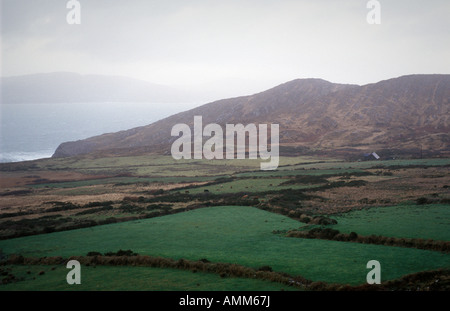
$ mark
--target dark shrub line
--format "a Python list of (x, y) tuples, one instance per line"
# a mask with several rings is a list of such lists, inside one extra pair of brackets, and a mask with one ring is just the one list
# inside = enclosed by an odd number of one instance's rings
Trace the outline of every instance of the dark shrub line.
[(54, 204), (54, 207), (46, 209), (45, 211), (46, 213), (53, 212), (63, 211), (77, 209), (81, 209), (85, 207), (82, 205), (74, 204), (70, 202), (50, 202)]
[(322, 239), (335, 241), (352, 242), (366, 244), (371, 244), (402, 247), (422, 249), (427, 250), (438, 251), (446, 253), (450, 252), (450, 242), (433, 240), (430, 239), (426, 240), (419, 238), (400, 238), (380, 236), (373, 235), (367, 236), (362, 236), (352, 232), (348, 234), (339, 232), (339, 230), (328, 228), (314, 228), (308, 231), (291, 230), (287, 232), (286, 236), (289, 237), (305, 238), (310, 239)]
[(109, 205), (107, 206), (100, 207), (96, 208), (93, 208), (76, 213), (75, 216), (85, 215), (97, 213), (97, 212), (108, 211), (113, 210), (113, 207)]
[(415, 200), (415, 201), (417, 205), (421, 205), (436, 204), (449, 204), (450, 202), (450, 198), (434, 198), (420, 197)]
[(179, 191), (188, 189), (192, 189), (206, 187), (213, 186), (219, 184), (230, 182), (231, 182), (237, 179), (238, 178), (232, 177), (220, 177), (216, 179), (205, 184), (195, 185), (190, 185), (174, 188), (170, 190), (173, 191)]
[(14, 196), (25, 195), (29, 194), (33, 192), (32, 190), (16, 190), (12, 191), (9, 191), (5, 193), (1, 193), (0, 196)]
[(35, 212), (31, 211), (22, 211), (18, 212), (4, 213), (0, 214), (0, 219), (5, 218), (10, 218), (20, 216), (31, 215)]
[[(293, 178), (289, 178), (289, 180), (280, 185), (301, 184), (309, 184), (307, 183), (313, 184), (328, 183), (327, 178), (336, 177), (340, 177), (345, 179), (353, 176), (357, 177), (374, 175), (373, 173), (366, 171), (359, 172), (346, 172), (334, 174), (312, 175), (298, 175)], [(346, 183), (338, 182), (338, 184), (335, 184), (334, 187), (338, 186), (343, 185), (355, 186), (355, 183)]]
[(314, 184), (327, 183), (327, 176), (321, 175), (300, 175), (298, 176), (293, 177), (295, 178), (290, 178), (286, 181), (280, 184), (280, 186), (288, 185), (303, 184)]
[(443, 164), (441, 165), (437, 164), (433, 165), (415, 164), (411, 164), (407, 165), (386, 165), (388, 166), (382, 165), (375, 165), (369, 168), (370, 169), (387, 169), (394, 170), (405, 169), (422, 168), (426, 169), (430, 167), (450, 167), (450, 164)]

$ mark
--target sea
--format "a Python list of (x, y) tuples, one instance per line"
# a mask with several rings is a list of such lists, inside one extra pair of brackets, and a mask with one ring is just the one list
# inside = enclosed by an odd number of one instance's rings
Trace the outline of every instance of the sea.
[(147, 125), (174, 114), (200, 106), (203, 103), (52, 103), (16, 104), (0, 103), (0, 163), (26, 161), (51, 157), (59, 145), (64, 142), (79, 140), (106, 133), (110, 133)]

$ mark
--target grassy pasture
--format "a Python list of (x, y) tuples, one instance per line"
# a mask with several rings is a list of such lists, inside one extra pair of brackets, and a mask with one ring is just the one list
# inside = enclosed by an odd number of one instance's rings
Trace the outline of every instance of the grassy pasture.
[[(428, 159), (352, 162), (344, 162), (332, 159), (322, 161), (306, 157), (282, 157), (277, 171), (259, 171), (260, 160), (220, 160), (213, 161), (185, 160), (175, 161), (169, 156), (142, 156), (138, 157), (48, 159), (34, 162), (22, 175), (30, 175), (29, 180), (40, 177), (31, 170), (52, 172), (67, 171), (93, 174), (97, 179), (42, 183), (28, 186), (34, 189), (32, 195), (57, 195), (60, 202), (78, 196), (82, 199), (96, 201), (100, 195), (123, 191), (127, 195), (144, 195), (142, 184), (159, 183), (163, 186), (183, 186), (183, 182), (213, 181), (221, 177), (237, 177), (219, 184), (175, 190), (192, 194), (203, 193), (206, 189), (216, 195), (243, 192), (253, 193), (289, 189), (305, 189), (321, 185), (304, 183), (280, 184), (289, 180), (297, 181), (310, 176), (338, 175), (327, 180), (340, 182), (342, 175), (387, 169), (394, 174), (389, 176), (380, 175), (362, 176), (372, 187), (346, 189), (335, 188), (318, 193), (327, 200), (317, 202), (321, 209), (326, 204), (342, 207), (348, 198), (356, 202), (360, 199), (370, 201), (374, 198), (402, 198), (388, 203), (408, 202), (394, 206), (366, 208), (332, 216), (339, 223), (331, 227), (345, 233), (356, 232), (361, 235), (377, 235), (450, 241), (450, 206), (446, 204), (417, 205), (412, 202), (420, 196), (435, 198), (433, 192), (440, 192), (439, 198), (446, 198), (449, 159)], [(0, 251), (8, 254), (17, 253), (32, 257), (85, 255), (91, 251), (106, 252), (129, 248), (138, 253), (177, 259), (182, 258), (193, 260), (205, 258), (213, 262), (228, 262), (256, 268), (267, 265), (275, 271), (298, 275), (317, 281), (356, 284), (364, 284), (367, 272), (366, 263), (373, 259), (380, 261), (382, 268), (382, 281), (397, 278), (406, 274), (450, 266), (449, 254), (416, 249), (321, 240), (313, 240), (284, 237), (283, 232), (291, 229), (306, 228), (307, 225), (281, 215), (266, 212), (252, 207), (225, 206), (198, 209), (173, 215), (0, 241)], [(134, 267), (99, 267), (83, 267), (89, 272), (83, 290), (99, 289), (192, 290), (279, 290), (281, 286), (274, 284), (249, 283), (245, 280), (223, 280), (219, 276), (166, 269)], [(65, 275), (68, 271), (63, 267), (50, 268), (38, 266), (25, 268), (45, 270), (45, 274), (29, 280), (0, 288), (0, 290), (41, 288), (47, 283), (49, 289), (66, 290)], [(99, 213), (74, 216), (73, 221), (100, 220), (116, 215), (110, 210)], [(22, 267), (14, 265), (13, 270), (23, 276)], [(27, 199), (29, 195), (16, 195), (15, 200)], [(2, 200), (7, 203), (13, 196), (3, 196)], [(121, 216), (136, 215), (123, 210)], [(60, 288), (56, 281), (63, 283)], [(166, 195), (174, 194), (168, 190)]]
[(81, 285), (69, 285), (66, 281), (66, 275), (70, 270), (62, 266), (33, 265), (29, 266), (24, 265), (11, 265), (3, 267), (18, 278), (24, 278), (21, 281), (0, 286), (0, 291), (117, 291), (142, 290), (149, 291), (249, 291), (269, 291), (290, 290), (294, 289), (285, 285), (263, 280), (230, 277), (222, 278), (216, 274), (200, 272), (195, 273), (188, 271), (166, 268), (115, 266), (81, 266)]
[(338, 175), (346, 173), (350, 174), (353, 173), (361, 173), (365, 171), (358, 169), (343, 169), (339, 168), (333, 169), (305, 169), (301, 168), (297, 169), (292, 168), (288, 170), (261, 171), (257, 171), (240, 173), (236, 174), (237, 177), (286, 177), (307, 175), (309, 176), (332, 175)]
[(226, 206), (222, 207), (203, 208), (183, 213), (155, 218), (27, 237), (0, 241), (0, 249), (7, 254), (18, 253), (29, 257), (86, 255), (90, 251), (106, 252), (121, 249), (131, 249), (136, 253), (177, 259), (182, 258), (193, 260), (205, 258), (213, 262), (226, 262), (256, 268), (269, 264), (275, 271), (304, 276), (308, 279), (337, 283), (363, 284), (367, 273), (366, 264), (369, 260), (375, 259), (381, 262), (383, 280), (393, 279), (411, 273), (450, 266), (450, 259), (448, 255), (436, 252), (405, 248), (321, 240), (311, 240), (285, 237), (281, 234), (276, 234), (272, 231), (295, 229), (304, 224), (281, 215), (271, 213), (251, 207)]
[(291, 165), (293, 166), (283, 167), (279, 168), (279, 170), (284, 170), (299, 169), (304, 168), (305, 170), (310, 169), (328, 170), (331, 169), (366, 169), (374, 167), (382, 167), (386, 168), (395, 167), (422, 166), (445, 166), (450, 165), (450, 159), (446, 158), (432, 158), (428, 159), (412, 159), (390, 160), (363, 161), (359, 162), (355, 161), (354, 162), (342, 161), (325, 161), (318, 163)]
[[(175, 160), (170, 156), (149, 155), (145, 156), (112, 157), (102, 158), (91, 158), (87, 157), (73, 158), (47, 159), (36, 161), (28, 166), (35, 170), (62, 170), (75, 171), (84, 173), (102, 175), (133, 174), (134, 176), (159, 177), (169, 177), (182, 176), (186, 177), (203, 176), (213, 176), (231, 174), (238, 171), (253, 170), (258, 170), (262, 160), (258, 159), (254, 160), (246, 159), (202, 160), (197, 160), (193, 159), (189, 160), (183, 159), (179, 160)], [(279, 166), (288, 166), (309, 163), (317, 161), (310, 157), (280, 157)]]
[(88, 180), (74, 181), (51, 183), (44, 183), (32, 185), (29, 186), (34, 189), (49, 188), (73, 188), (112, 184), (115, 185), (129, 185), (143, 183), (173, 183), (194, 182), (211, 181), (217, 178), (217, 176), (187, 177), (180, 177), (176, 176), (174, 177), (117, 177), (98, 179)]
[(245, 178), (213, 185), (186, 189), (182, 191), (188, 191), (192, 194), (203, 193), (206, 189), (211, 193), (217, 194), (234, 193), (255, 193), (269, 191), (273, 191), (287, 189), (304, 189), (311, 188), (317, 185), (294, 184), (296, 185), (279, 185), (288, 180), (289, 179), (275, 178)]
[(386, 207), (377, 207), (368, 209), (353, 211), (337, 216), (331, 217), (337, 220), (338, 224), (332, 226), (333, 228), (345, 233), (355, 232), (362, 235), (379, 235), (391, 237), (432, 239), (446, 241), (450, 241), (450, 205), (441, 204), (418, 205), (414, 204), (408, 205), (401, 205)]

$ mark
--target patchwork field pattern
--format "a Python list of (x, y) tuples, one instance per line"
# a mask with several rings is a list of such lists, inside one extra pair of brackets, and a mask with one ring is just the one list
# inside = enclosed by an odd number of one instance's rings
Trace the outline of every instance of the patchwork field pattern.
[[(382, 264), (382, 282), (398, 280), (408, 275), (438, 270), (447, 280), (450, 263), (447, 247), (450, 242), (450, 179), (448, 159), (420, 159), (350, 162), (333, 159), (302, 157), (281, 158), (278, 171), (258, 171), (259, 161), (242, 160), (230, 161), (176, 161), (166, 156), (138, 157), (53, 159), (0, 165), (2, 189), (0, 195), (0, 244), (3, 278), (0, 290), (32, 289), (57, 290), (210, 290), (279, 290), (284, 289), (315, 290), (332, 286), (361, 286), (366, 283), (367, 261), (374, 259)], [(31, 258), (86, 256), (94, 253), (98, 256), (126, 249), (143, 256), (216, 264), (235, 265), (235, 270), (269, 271), (277, 276), (259, 280), (243, 272), (241, 276), (201, 271), (194, 273), (186, 268), (131, 266), (83, 266), (84, 284), (78, 288), (66, 285), (64, 265), (25, 264)], [(413, 245), (381, 245), (323, 238), (294, 238), (288, 236), (291, 231), (308, 231), (317, 229), (355, 235), (429, 241), (440, 244), (442, 250), (419, 249)], [(26, 259), (21, 265), (11, 261), (19, 255)], [(114, 282), (111, 275), (119, 275), (120, 282)], [(448, 282), (440, 282), (441, 289), (447, 289)]]

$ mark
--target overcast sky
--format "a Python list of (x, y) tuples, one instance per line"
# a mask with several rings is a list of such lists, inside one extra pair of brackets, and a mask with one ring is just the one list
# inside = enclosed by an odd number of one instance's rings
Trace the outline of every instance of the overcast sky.
[(365, 84), (413, 73), (450, 73), (450, 0), (381, 0), (381, 25), (370, 25), (366, 20), (368, 0), (220, 0), (81, 0), (81, 25), (69, 25), (66, 21), (68, 0), (0, 0), (2, 4), (1, 51), (2, 55), (1, 74), (7, 76), (46, 72), (65, 71), (87, 74), (122, 75), (161, 84), (190, 89), (211, 88), (221, 95), (235, 96), (251, 94), (297, 78), (319, 78), (338, 83)]

